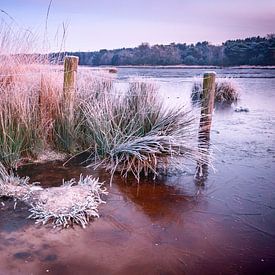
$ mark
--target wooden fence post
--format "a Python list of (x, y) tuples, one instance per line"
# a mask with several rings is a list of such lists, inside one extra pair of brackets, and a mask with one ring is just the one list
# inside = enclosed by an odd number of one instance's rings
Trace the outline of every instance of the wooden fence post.
[(64, 107), (70, 121), (73, 120), (74, 102), (75, 98), (76, 80), (77, 69), (79, 60), (79, 58), (75, 56), (66, 56), (64, 62), (64, 80), (63, 89)]
[(204, 74), (203, 81), (202, 101), (201, 102), (201, 113), (199, 134), (199, 139), (204, 141), (209, 142), (210, 138), (210, 134), (212, 121), (212, 115), (214, 107), (215, 95), (215, 83), (216, 73), (214, 72), (208, 72)]
[[(201, 114), (199, 130), (199, 151), (204, 151), (209, 149), (210, 136), (212, 120), (212, 115), (214, 107), (215, 95), (215, 86), (216, 72), (205, 72), (203, 79), (203, 87), (201, 103)], [(208, 166), (202, 162), (198, 162), (196, 175), (195, 178), (197, 179), (204, 179), (207, 175)], [(203, 180), (198, 182), (203, 184)]]

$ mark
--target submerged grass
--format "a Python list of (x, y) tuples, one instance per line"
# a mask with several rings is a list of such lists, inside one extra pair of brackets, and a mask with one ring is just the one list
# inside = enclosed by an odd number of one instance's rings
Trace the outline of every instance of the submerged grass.
[(55, 227), (60, 227), (67, 228), (76, 224), (77, 224), (85, 228), (90, 220), (99, 217), (98, 210), (99, 205), (106, 202), (101, 198), (108, 193), (102, 183), (90, 176), (83, 177), (82, 174), (77, 182), (74, 178), (60, 185), (62, 186), (42, 189), (37, 183), (33, 184), (29, 184), (29, 178), (21, 178), (8, 173), (2, 164), (0, 162), (0, 197), (4, 196), (13, 198), (15, 203), (14, 207), (16, 207), (17, 200), (22, 201), (29, 206), (30, 214), (28, 218), (36, 220), (36, 224), (43, 224), (51, 223)]

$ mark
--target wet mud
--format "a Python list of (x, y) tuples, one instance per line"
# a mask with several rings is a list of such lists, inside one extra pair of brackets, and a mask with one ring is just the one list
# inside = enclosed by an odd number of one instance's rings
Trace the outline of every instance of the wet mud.
[[(53, 229), (49, 226), (36, 226), (32, 220), (27, 220), (28, 210), (24, 204), (18, 203), (14, 211), (12, 199), (0, 198), (0, 274), (160, 274), (275, 274), (275, 117), (275, 110), (271, 102), (275, 102), (275, 82), (272, 78), (255, 84), (253, 78), (248, 81), (240, 82), (244, 89), (242, 99), (250, 109), (250, 113), (236, 113), (232, 110), (219, 110), (215, 112), (211, 137), (215, 154), (214, 164), (216, 171), (210, 170), (203, 187), (196, 185), (193, 178), (195, 167), (190, 166), (184, 173), (161, 176), (156, 180), (146, 179), (137, 184), (131, 177), (126, 180), (117, 175), (114, 177), (113, 184), (109, 186), (109, 175), (101, 170), (94, 170), (73, 164), (64, 167), (60, 162), (28, 166), (17, 172), (21, 175), (29, 175), (32, 181), (39, 181), (45, 187), (61, 185), (62, 179), (78, 178), (80, 174), (91, 174), (105, 182), (108, 187), (109, 195), (105, 197), (107, 203), (99, 208), (101, 217), (92, 222), (85, 230), (78, 226), (68, 230)], [(265, 88), (266, 94), (261, 92)]]

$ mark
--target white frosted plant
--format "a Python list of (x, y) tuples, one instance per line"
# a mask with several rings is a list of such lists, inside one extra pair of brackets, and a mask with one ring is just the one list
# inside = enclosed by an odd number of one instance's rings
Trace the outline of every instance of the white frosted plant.
[(8, 173), (0, 162), (0, 197), (5, 196), (14, 198), (16, 204), (17, 200), (21, 200), (31, 207), (29, 210), (31, 213), (28, 218), (35, 219), (37, 224), (46, 224), (51, 223), (55, 227), (61, 227), (66, 228), (77, 224), (85, 228), (91, 219), (97, 218), (99, 217), (98, 206), (104, 202), (101, 195), (107, 195), (108, 192), (101, 182), (89, 175), (84, 178), (81, 174), (78, 182), (74, 179), (63, 183), (61, 186), (48, 188), (43, 189), (35, 184), (29, 184), (29, 178), (20, 178)]

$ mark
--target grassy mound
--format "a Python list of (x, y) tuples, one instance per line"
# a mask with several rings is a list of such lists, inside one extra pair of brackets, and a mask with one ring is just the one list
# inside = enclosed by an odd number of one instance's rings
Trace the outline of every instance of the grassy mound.
[[(239, 92), (236, 83), (231, 79), (220, 79), (216, 81), (215, 86), (215, 103), (228, 104), (236, 103), (239, 99)], [(195, 81), (192, 88), (191, 96), (192, 102), (197, 103), (195, 102), (199, 102), (202, 98), (202, 92), (203, 90), (202, 83), (198, 81)]]
[(85, 123), (84, 128), (90, 142), (90, 150), (93, 160), (96, 160), (96, 165), (104, 166), (113, 175), (117, 170), (125, 177), (129, 174), (133, 174), (138, 181), (141, 175), (157, 175), (158, 168), (168, 164), (167, 160), (180, 157), (186, 160), (187, 159), (204, 163), (207, 160), (206, 153), (198, 150), (197, 142), (198, 128), (197, 119), (192, 112), (183, 107), (178, 109), (167, 109), (163, 107), (163, 101), (159, 96), (155, 87), (152, 83), (135, 81), (130, 83), (128, 91), (124, 94), (110, 93), (103, 92), (95, 99), (81, 106), (85, 119)]
[(51, 223), (55, 227), (61, 227), (66, 228), (76, 224), (81, 225), (84, 229), (90, 220), (99, 217), (98, 210), (98, 206), (103, 203), (102, 196), (107, 195), (106, 188), (97, 179), (93, 179), (90, 175), (84, 178), (81, 174), (79, 179), (77, 182), (73, 179), (60, 185), (62, 186), (43, 189), (39, 186), (29, 184), (29, 178), (21, 178), (8, 174), (4, 167), (0, 164), (0, 196), (13, 197), (15, 201), (20, 200), (29, 205), (30, 216), (27, 218), (35, 219), (37, 224), (44, 224)]

